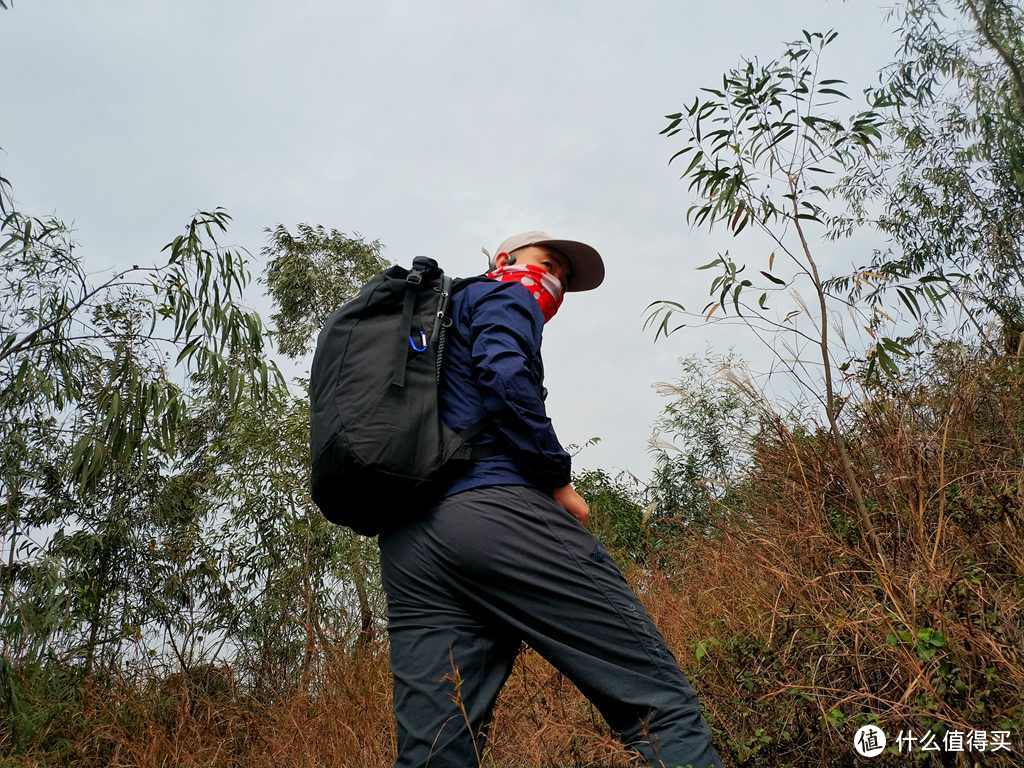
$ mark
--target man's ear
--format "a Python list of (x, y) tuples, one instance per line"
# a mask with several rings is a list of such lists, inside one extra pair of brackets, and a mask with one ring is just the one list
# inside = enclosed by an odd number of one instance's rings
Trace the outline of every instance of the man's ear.
[(514, 263), (514, 260), (510, 259), (509, 253), (503, 251), (497, 254), (495, 258), (495, 267), (500, 268), (510, 263)]

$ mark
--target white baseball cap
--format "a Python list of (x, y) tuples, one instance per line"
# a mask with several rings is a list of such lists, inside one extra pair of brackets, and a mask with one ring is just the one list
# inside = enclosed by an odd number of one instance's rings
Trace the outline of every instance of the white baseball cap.
[(578, 241), (556, 238), (544, 231), (528, 231), (508, 237), (501, 243), (490, 261), (491, 268), (495, 267), (495, 260), (500, 253), (510, 253), (515, 250), (530, 245), (538, 245), (548, 247), (563, 255), (570, 261), (572, 276), (565, 291), (570, 292), (592, 290), (603, 282), (605, 271), (603, 261), (600, 255), (592, 246)]

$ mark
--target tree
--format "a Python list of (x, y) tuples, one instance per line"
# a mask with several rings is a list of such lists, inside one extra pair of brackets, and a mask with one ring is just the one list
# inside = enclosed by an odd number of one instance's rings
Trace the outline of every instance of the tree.
[[(797, 349), (789, 362), (771, 345), (770, 349), (821, 403), (857, 509), (862, 533), (881, 557), (881, 548), (858, 479), (854, 473), (840, 419), (843, 397), (836, 371), (845, 369), (835, 360), (829, 332), (831, 297), (819, 265), (816, 243), (808, 227), (825, 225), (830, 192), (817, 181), (823, 175), (838, 173), (854, 165), (862, 154), (872, 152), (879, 137), (880, 115), (870, 110), (857, 112), (845, 120), (838, 120), (827, 111), (836, 99), (848, 98), (838, 87), (843, 81), (819, 76), (820, 55), (838, 34), (804, 32), (803, 39), (790, 43), (782, 57), (764, 64), (750, 60), (723, 75), (721, 88), (703, 88), (710, 98), (697, 97), (685, 111), (666, 116), (671, 121), (662, 132), (672, 137), (685, 126), (689, 135), (686, 145), (672, 156), (669, 162), (691, 154), (684, 175), (701, 200), (689, 208), (686, 218), (697, 225), (722, 225), (738, 236), (749, 224), (766, 235), (773, 247), (757, 282), (741, 276), (747, 265), (738, 266), (727, 251), (699, 269), (720, 268), (710, 287), (713, 298), (702, 310), (703, 317), (732, 312), (756, 332), (764, 331), (813, 346), (819, 359), (823, 393), (819, 395), (818, 374), (810, 371)], [(778, 320), (769, 315), (768, 297), (801, 282), (809, 284), (815, 299), (813, 311), (795, 291), (797, 307)], [(648, 306), (652, 310), (644, 327), (656, 327), (656, 337), (678, 331), (685, 323), (668, 329), (672, 314), (687, 311), (679, 302), (660, 300)], [(785, 278), (774, 273), (777, 252), (790, 270)], [(761, 292), (754, 307), (741, 299), (752, 290)], [(791, 322), (803, 313), (811, 327), (806, 331)]]
[[(670, 398), (655, 423), (649, 448), (656, 461), (649, 490), (651, 501), (651, 524), (655, 531), (694, 533), (698, 535), (712, 535), (724, 516), (721, 502), (749, 462), (749, 447), (759, 428), (759, 420), (748, 400), (723, 378), (710, 376), (705, 363), (693, 356), (680, 361), (681, 372), (676, 382), (657, 384), (657, 392)], [(739, 363), (735, 356), (727, 355), (716, 365), (720, 372), (727, 372)]]
[(390, 264), (380, 256), (383, 246), (379, 239), (367, 243), (357, 234), (351, 237), (332, 229), (328, 231), (321, 225), (299, 224), (297, 237), (281, 224), (267, 231), (270, 240), (261, 253), (268, 259), (265, 281), (277, 308), (272, 318), (279, 333), (279, 346), (282, 352), (292, 357), (298, 357), (306, 352), (310, 341), (323, 326), (328, 316), (343, 303), (354, 296), (362, 285)]
[[(390, 265), (382, 256), (383, 244), (378, 240), (367, 242), (358, 233), (350, 237), (334, 229), (300, 223), (294, 236), (283, 224), (267, 230), (268, 242), (262, 252), (267, 259), (265, 282), (276, 309), (272, 317), (279, 332), (281, 350), (293, 358), (305, 354), (329, 316), (342, 304), (355, 296), (363, 284)], [(364, 643), (373, 637), (376, 617), (380, 613), (379, 572), (376, 546), (365, 538), (334, 528), (334, 566), (343, 570), (342, 581), (354, 588), (360, 625), (359, 642)], [(302, 405), (308, 447), (308, 400)], [(323, 525), (320, 514), (314, 509), (313, 513)], [(303, 380), (304, 390), (308, 389), (308, 380)]]
[(220, 209), (196, 214), (183, 232), (166, 245), (167, 262), (157, 266), (131, 265), (96, 285), (87, 275), (66, 226), (53, 216), (44, 220), (16, 209), (9, 180), (0, 178), (0, 397), (0, 444), (4, 445), (0, 481), (6, 561), (2, 572), (3, 599), (0, 623), (5, 655), (36, 657), (61, 643), (72, 658), (80, 654), (87, 672), (114, 659), (118, 643), (141, 632), (140, 576), (153, 562), (147, 545), (168, 529), (166, 521), (154, 518), (157, 497), (167, 481), (163, 471), (173, 466), (187, 411), (186, 394), (166, 366), (167, 348), (178, 352), (174, 367), (186, 362), (185, 380), (221, 393), (221, 413), (228, 416), (245, 399), (263, 400), (284, 382), (275, 364), (264, 357), (264, 333), (260, 318), (238, 304), (248, 276), (243, 255), (216, 242), (231, 217)]
[[(837, 235), (865, 225), (877, 228), (891, 244), (876, 250), (870, 263), (830, 282), (830, 287), (846, 293), (848, 299), (877, 305), (894, 293), (914, 321), (925, 325), (930, 310), (943, 320), (947, 295), (963, 313), (958, 330), (975, 333), (991, 352), (1024, 353), (1024, 305), (1020, 296), (1024, 283), (1024, 81), (1024, 7), (1004, 0), (959, 0), (951, 5), (930, 0), (910, 0), (895, 10), (901, 44), (896, 60), (882, 71), (879, 86), (865, 91), (869, 101), (882, 111), (887, 139), (882, 152), (862, 158), (838, 186), (851, 208), (850, 216), (834, 220)], [(1003, 333), (1002, 350), (989, 336), (983, 325), (994, 318)], [(891, 374), (894, 363), (883, 354), (877, 359)]]
[(623, 561), (643, 562), (646, 557), (646, 546), (643, 522), (643, 508), (641, 502), (641, 490), (635, 477), (627, 477), (627, 473), (620, 473), (614, 478), (602, 469), (591, 469), (574, 475), (573, 484), (578, 493), (587, 501), (590, 511), (588, 527), (599, 540), (605, 545), (616, 560)]
[(376, 541), (330, 523), (314, 505), (309, 494), (309, 414), (307, 398), (280, 393), (268, 409), (253, 401), (209, 446), (201, 462), (217, 472), (208, 487), (210, 507), (223, 513), (209, 519), (205, 538), (219, 554), (220, 572), (229, 588), (230, 601), (212, 603), (223, 630), (229, 631), (240, 673), (269, 693), (314, 676), (323, 650), (330, 644), (348, 647), (365, 644), (374, 638), (382, 608)]

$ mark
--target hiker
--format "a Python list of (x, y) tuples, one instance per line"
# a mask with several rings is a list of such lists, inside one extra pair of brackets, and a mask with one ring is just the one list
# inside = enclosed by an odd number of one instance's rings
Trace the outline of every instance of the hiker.
[[(721, 766), (695, 694), (653, 622), (602, 545), (585, 527), (589, 506), (570, 484), (570, 457), (561, 446), (545, 411), (541, 349), (542, 326), (555, 315), (566, 293), (595, 289), (605, 277), (602, 259), (592, 246), (534, 231), (511, 236), (496, 249), (487, 277), (454, 294), (446, 357), (438, 392), (441, 420), (459, 431), (493, 413), (494, 421), (473, 442), (491, 450), (448, 484), (438, 502), (412, 521), (379, 533), (382, 581), (387, 597), (399, 768), (476, 766), (483, 754), (495, 702), (524, 641), (572, 681), (598, 709), (622, 741), (653, 766)], [(459, 702), (455, 698), (454, 671), (461, 679)]]

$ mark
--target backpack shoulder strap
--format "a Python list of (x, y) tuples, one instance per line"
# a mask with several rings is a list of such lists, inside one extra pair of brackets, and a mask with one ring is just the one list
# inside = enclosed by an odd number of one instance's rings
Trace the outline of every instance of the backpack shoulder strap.
[(480, 275), (471, 277), (455, 278), (453, 281), (450, 293), (454, 294), (455, 293), (471, 284), (486, 281), (493, 280), (485, 275)]

